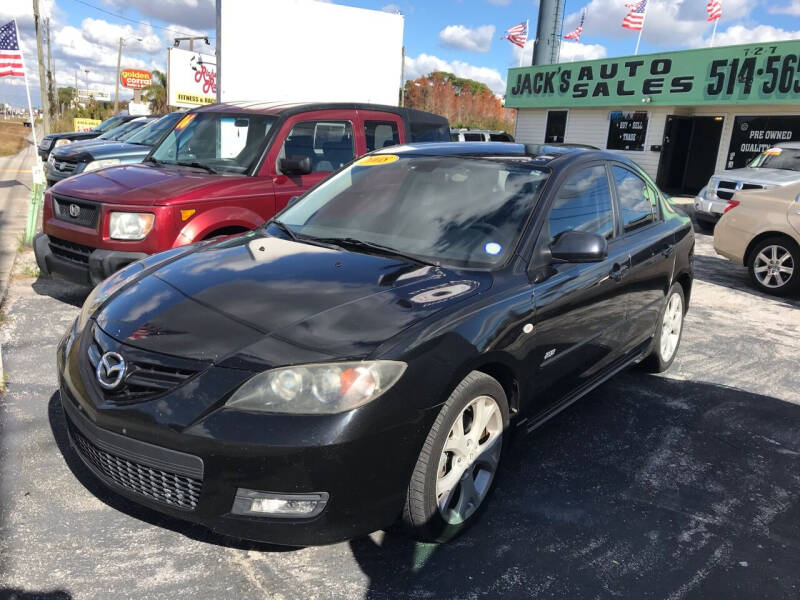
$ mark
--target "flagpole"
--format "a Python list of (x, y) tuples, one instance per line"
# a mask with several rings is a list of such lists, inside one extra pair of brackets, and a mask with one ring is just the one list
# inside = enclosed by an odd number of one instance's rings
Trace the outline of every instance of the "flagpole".
[(638, 52), (643, 32), (646, 19), (646, 15), (649, 8), (649, 3), (645, 5), (645, 9), (642, 18), (642, 25), (638, 36), (634, 54), (638, 56)]
[(719, 18), (718, 18), (714, 20), (714, 24), (712, 32), (711, 43), (712, 44), (709, 46), (713, 48), (714, 44), (715, 34), (717, 29), (717, 25), (719, 20)]
[[(523, 65), (524, 53), (524, 48), (525, 44), (523, 44), (520, 55), (520, 58), (518, 67), (522, 67)], [(526, 19), (526, 43), (529, 36), (529, 21), (530, 20)]]
[(28, 73), (25, 63), (21, 40), (16, 19), (13, 19), (15, 27), (17, 42), (20, 53), (20, 60), (22, 64), (26, 90), (33, 140), (34, 147), (38, 144), (35, 129), (34, 118), (32, 108), (29, 86), (27, 73)]

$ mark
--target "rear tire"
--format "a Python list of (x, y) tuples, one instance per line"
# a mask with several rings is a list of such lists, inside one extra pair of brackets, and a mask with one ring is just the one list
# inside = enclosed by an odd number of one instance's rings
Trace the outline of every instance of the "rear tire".
[(750, 277), (756, 287), (761, 291), (772, 295), (783, 296), (794, 294), (800, 291), (800, 249), (796, 243), (787, 237), (775, 236), (763, 240), (756, 245), (750, 254), (748, 265)]
[(642, 367), (649, 372), (658, 373), (666, 371), (671, 365), (675, 358), (681, 341), (685, 311), (685, 298), (682, 286), (678, 283), (674, 283), (668, 293), (658, 321), (650, 355), (641, 362)]
[(445, 542), (457, 536), (474, 522), (485, 507), (493, 485), (501, 456), (504, 434), (509, 422), (508, 402), (503, 388), (493, 377), (474, 370), (460, 382), (441, 409), (429, 433), (418, 458), (409, 484), (402, 521), (409, 534), (420, 541)]

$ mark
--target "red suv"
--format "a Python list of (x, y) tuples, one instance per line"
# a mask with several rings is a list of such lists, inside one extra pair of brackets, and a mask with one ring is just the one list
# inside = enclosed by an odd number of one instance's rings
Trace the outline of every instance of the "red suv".
[(42, 274), (59, 276), (81, 284), (94, 285), (128, 264), (150, 254), (213, 237), (247, 231), (259, 225), (286, 206), (292, 197), (298, 196), (358, 156), (383, 147), (410, 142), (449, 141), (449, 124), (445, 118), (413, 109), (363, 104), (283, 104), (226, 103), (199, 108), (187, 113), (140, 164), (117, 166), (72, 176), (51, 187), (44, 198), (43, 230), (34, 240), (36, 258)]

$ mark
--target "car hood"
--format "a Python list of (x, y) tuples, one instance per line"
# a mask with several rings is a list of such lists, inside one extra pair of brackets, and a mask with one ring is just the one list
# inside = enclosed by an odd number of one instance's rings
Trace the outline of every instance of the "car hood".
[(99, 202), (115, 201), (133, 205), (147, 206), (161, 203), (166, 200), (188, 192), (196, 192), (209, 185), (219, 184), (221, 177), (228, 177), (182, 168), (157, 167), (147, 164), (119, 165), (118, 166), (76, 175), (61, 181), (52, 188), (54, 192), (92, 201)]
[(794, 171), (782, 169), (760, 168), (745, 167), (745, 168), (734, 169), (716, 173), (713, 177), (722, 181), (733, 181), (768, 186), (779, 186), (788, 185), (793, 183), (800, 182), (800, 171)]
[(198, 249), (121, 288), (94, 316), (102, 329), (119, 341), (147, 350), (184, 357), (216, 361), (224, 366), (259, 369), (282, 364), (366, 357), (385, 341), (444, 307), (463, 300), (489, 288), (493, 279), (489, 273), (460, 272), (384, 256), (369, 255), (307, 244), (271, 236), (260, 230)]
[(134, 156), (141, 156), (142, 158), (150, 152), (151, 147), (146, 145), (125, 143), (126, 142), (109, 142), (104, 140), (96, 143), (89, 141), (62, 147), (52, 153), (56, 159), (74, 162), (87, 159), (91, 160), (95, 159), (120, 158)]

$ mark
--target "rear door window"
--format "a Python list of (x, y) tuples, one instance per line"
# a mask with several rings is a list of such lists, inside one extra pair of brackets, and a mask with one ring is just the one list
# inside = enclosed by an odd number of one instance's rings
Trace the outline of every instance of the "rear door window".
[(618, 166), (613, 166), (612, 171), (616, 188), (618, 201), (623, 223), (623, 231), (629, 232), (654, 222), (658, 216), (657, 199), (655, 191), (638, 176), (629, 170)]
[(349, 121), (328, 121), (316, 120), (298, 122), (294, 125), (283, 143), (278, 159), (286, 157), (306, 157), (311, 160), (312, 172), (333, 172), (354, 159), (353, 127)]
[(368, 120), (364, 122), (364, 128), (367, 152), (390, 146), (396, 145), (400, 143), (399, 131), (397, 123), (392, 121), (370, 121)]
[(465, 141), (470, 142), (480, 142), (484, 141), (484, 136), (480, 133), (465, 133), (464, 136)]

